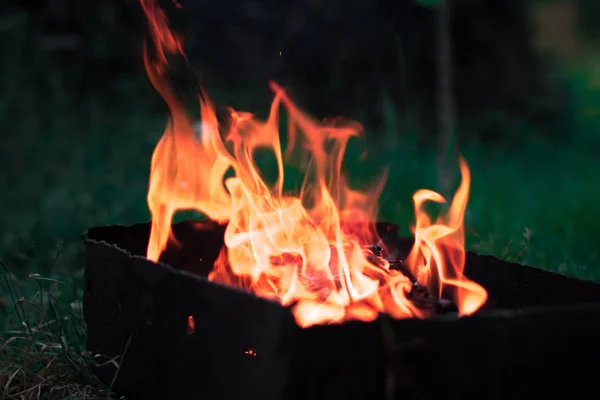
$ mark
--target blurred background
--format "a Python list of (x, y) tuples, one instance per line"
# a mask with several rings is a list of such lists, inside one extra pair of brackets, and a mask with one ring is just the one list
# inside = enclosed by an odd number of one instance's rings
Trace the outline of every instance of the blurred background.
[[(200, 80), (218, 105), (227, 105), (265, 115), (272, 99), (267, 83), (270, 78), (282, 83), (305, 110), (319, 118), (337, 114), (362, 121), (367, 134), (350, 146), (345, 167), (356, 181), (368, 180), (388, 164), (391, 173), (380, 203), (382, 219), (397, 222), (406, 235), (414, 216), (411, 196), (417, 188), (432, 188), (451, 194), (459, 180), (453, 159), (460, 150), (472, 170), (472, 191), (466, 217), (468, 249), (589, 279), (600, 280), (600, 180), (597, 175), (600, 158), (600, 26), (600, 3), (596, 0), (308, 0), (289, 2), (270, 0), (180, 0), (182, 8), (168, 0), (163, 4), (175, 29), (183, 33), (190, 66), (175, 67), (172, 77), (184, 94)], [(93, 225), (138, 223), (149, 219), (146, 202), (150, 157), (168, 118), (166, 107), (145, 76), (141, 49), (146, 26), (137, 0), (4, 0), (0, 6), (0, 117), (2, 138), (0, 151), (0, 257), (18, 276), (33, 272), (78, 278), (82, 270), (80, 234)], [(366, 148), (367, 158), (358, 162)]]

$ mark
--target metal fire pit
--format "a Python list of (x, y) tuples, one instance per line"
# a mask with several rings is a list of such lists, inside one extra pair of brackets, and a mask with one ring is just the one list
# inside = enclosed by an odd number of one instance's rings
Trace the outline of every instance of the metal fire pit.
[[(95, 354), (118, 358), (119, 367), (113, 389), (128, 399), (226, 399), (295, 400), (367, 399), (526, 398), (571, 398), (586, 391), (595, 392), (600, 354), (600, 285), (559, 275), (528, 266), (504, 262), (493, 257), (468, 253), (465, 274), (488, 289), (489, 300), (485, 308), (472, 317), (459, 318), (454, 314), (441, 314), (427, 320), (392, 320), (384, 316), (371, 323), (357, 322), (301, 329), (296, 325), (290, 309), (241, 291), (207, 281), (206, 277), (223, 244), (224, 227), (208, 221), (185, 221), (172, 227), (182, 247), (168, 249), (158, 264), (145, 259), (151, 224), (91, 228), (84, 236), (87, 252), (84, 312), (88, 330), (88, 349)], [(398, 238), (395, 225), (379, 222), (378, 229), (387, 246), (406, 254), (412, 246), (412, 240)], [(96, 368), (97, 375), (108, 384), (112, 381), (118, 369), (111, 362)], [(194, 321), (194, 330), (187, 323), (191, 315)]]

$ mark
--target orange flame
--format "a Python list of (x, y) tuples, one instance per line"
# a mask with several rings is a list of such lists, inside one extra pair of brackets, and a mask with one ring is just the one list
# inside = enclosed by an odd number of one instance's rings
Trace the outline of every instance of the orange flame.
[(422, 189), (416, 192), (413, 197), (415, 206), (416, 222), (413, 232), (415, 236), (415, 243), (408, 257), (407, 262), (420, 284), (429, 288), (431, 293), (437, 293), (441, 297), (443, 291), (447, 291), (459, 307), (459, 314), (464, 315), (471, 314), (478, 310), (487, 299), (487, 291), (478, 284), (465, 278), (463, 274), (465, 260), (464, 231), (463, 221), (469, 194), (470, 180), (470, 172), (462, 156), (459, 160), (459, 167), (463, 178), (447, 214), (440, 216), (434, 225), (423, 208), (425, 202), (430, 201), (441, 203), (445, 202), (444, 198), (436, 192)]
[[(264, 122), (247, 112), (230, 111), (231, 120), (228, 127), (219, 126), (213, 105), (205, 94), (200, 95), (201, 131), (198, 139), (192, 122), (170, 85), (166, 73), (169, 55), (183, 54), (181, 40), (169, 30), (166, 15), (152, 0), (139, 0), (149, 21), (151, 45), (147, 42), (143, 53), (149, 79), (170, 107), (171, 119), (153, 154), (147, 201), (152, 215), (152, 227), (147, 253), (147, 259), (157, 261), (171, 236), (171, 221), (176, 210), (197, 210), (213, 220), (228, 224), (224, 236), (225, 246), (208, 279), (242, 288), (292, 307), (298, 324), (304, 326), (355, 319), (371, 321), (383, 311), (396, 318), (422, 317), (426, 315), (405, 297), (413, 283), (400, 272), (391, 269), (386, 260), (373, 264), (362, 247), (376, 240), (373, 225), (377, 212), (377, 204), (386, 176), (382, 176), (370, 190), (361, 192), (350, 189), (341, 171), (342, 161), (349, 139), (362, 133), (361, 124), (340, 119), (323, 123), (317, 122), (297, 108), (281, 87), (271, 81), (270, 86), (275, 95), (268, 118)], [(409, 259), (409, 264), (420, 282), (440, 292), (448, 286), (462, 315), (476, 311), (486, 300), (486, 290), (462, 276), (464, 253), (462, 221), (468, 197), (469, 173), (466, 163), (460, 162), (464, 179), (445, 220), (432, 224), (420, 205), (427, 200), (444, 201), (438, 193), (422, 190), (415, 194), (417, 221), (415, 229), (416, 242)], [(287, 164), (297, 148), (308, 161), (304, 182), (298, 195), (284, 193), (284, 158)], [(256, 150), (267, 149), (275, 155), (278, 174), (274, 183), (268, 184), (255, 161)], [(288, 142), (284, 157), (279, 130), (279, 112), (282, 105), (289, 115)], [(230, 168), (235, 173), (234, 177), (224, 179)]]

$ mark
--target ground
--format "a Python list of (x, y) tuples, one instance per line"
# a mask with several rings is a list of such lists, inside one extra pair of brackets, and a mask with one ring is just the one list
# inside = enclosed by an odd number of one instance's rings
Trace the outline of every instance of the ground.
[[(148, 220), (146, 197), (150, 156), (166, 122), (165, 117), (137, 111), (127, 116), (96, 116), (82, 120), (57, 111), (49, 125), (32, 115), (20, 124), (11, 124), (15, 133), (8, 135), (1, 150), (2, 192), (0, 199), (0, 259), (3, 263), (0, 278), (0, 397), (35, 398), (38, 390), (51, 398), (93, 398), (106, 390), (89, 372), (88, 365), (95, 355), (84, 353), (85, 331), (80, 315), (81, 281), (84, 266), (81, 234), (92, 225), (127, 224)], [(568, 126), (572, 133), (569, 140), (560, 145), (533, 139), (524, 131), (523, 140), (509, 148), (477, 143), (464, 144), (461, 149), (472, 171), (471, 195), (465, 219), (468, 249), (590, 280), (600, 280), (597, 239), (600, 232), (600, 215), (595, 206), (600, 198), (600, 180), (596, 179), (598, 158), (593, 133), (598, 126), (597, 90), (593, 75), (573, 71), (570, 89), (575, 94)], [(363, 163), (349, 161), (347, 167), (353, 177), (364, 180), (386, 165), (390, 166), (390, 175), (381, 203), (381, 218), (399, 223), (405, 235), (414, 216), (411, 195), (418, 188), (435, 188), (437, 166), (434, 151), (418, 149), (409, 131), (398, 136), (393, 112), (384, 110), (382, 114), (388, 124), (369, 144), (367, 161)], [(363, 150), (362, 142), (351, 145), (348, 157), (355, 160)]]

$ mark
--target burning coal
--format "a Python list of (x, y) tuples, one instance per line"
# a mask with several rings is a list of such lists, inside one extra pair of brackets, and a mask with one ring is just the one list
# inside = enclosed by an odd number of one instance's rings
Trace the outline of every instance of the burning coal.
[[(241, 288), (292, 307), (299, 326), (341, 322), (353, 319), (371, 321), (383, 312), (397, 318), (425, 317), (426, 313), (406, 298), (413, 284), (405, 274), (391, 268), (387, 260), (373, 263), (364, 246), (378, 242), (372, 225), (376, 218), (378, 201), (386, 178), (386, 173), (367, 191), (350, 189), (341, 169), (348, 140), (363, 133), (361, 125), (353, 121), (337, 120), (322, 123), (313, 119), (298, 108), (278, 84), (270, 82), (274, 97), (268, 118), (264, 121), (247, 112), (230, 111), (231, 122), (226, 128), (220, 125), (213, 105), (205, 93), (200, 94), (201, 127), (199, 136), (195, 132), (195, 125), (169, 83), (167, 55), (183, 56), (181, 39), (170, 31), (165, 13), (151, 0), (139, 0), (148, 19), (150, 35), (144, 49), (145, 66), (151, 82), (168, 104), (171, 115), (169, 123), (153, 154), (147, 201), (152, 215), (152, 228), (146, 257), (156, 262), (172, 236), (170, 223), (177, 210), (196, 210), (216, 221), (228, 224), (225, 233), (225, 246), (208, 279)], [(469, 194), (470, 176), (466, 163), (460, 159), (462, 182), (447, 213), (433, 222), (422, 208), (427, 201), (444, 202), (444, 198), (436, 192), (421, 189), (414, 196), (416, 219), (414, 230), (416, 240), (407, 262), (410, 271), (429, 292), (450, 295), (462, 315), (473, 313), (486, 301), (487, 293), (481, 286), (462, 275), (465, 260), (463, 220)], [(284, 192), (284, 168), (298, 152), (303, 156), (305, 179), (297, 195)], [(275, 156), (278, 174), (274, 183), (267, 182), (256, 163), (256, 150), (268, 150)], [(287, 146), (284, 152), (279, 129), (279, 116), (282, 109), (288, 113)], [(224, 178), (231, 168), (235, 177)]]

